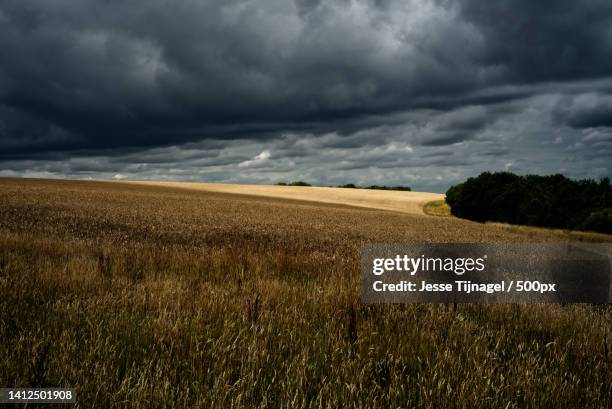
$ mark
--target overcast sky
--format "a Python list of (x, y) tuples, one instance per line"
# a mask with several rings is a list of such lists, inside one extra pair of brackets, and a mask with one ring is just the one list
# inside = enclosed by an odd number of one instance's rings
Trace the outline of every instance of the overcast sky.
[(608, 0), (294, 0), (79, 0), (1, 0), (0, 5), (0, 175), (87, 178), (116, 178), (263, 183), (299, 180), (327, 186), (341, 183), (409, 185), (418, 190), (444, 191), (450, 185), (486, 170), (508, 170), (520, 173), (562, 173), (575, 178), (598, 178), (612, 175), (612, 1)]

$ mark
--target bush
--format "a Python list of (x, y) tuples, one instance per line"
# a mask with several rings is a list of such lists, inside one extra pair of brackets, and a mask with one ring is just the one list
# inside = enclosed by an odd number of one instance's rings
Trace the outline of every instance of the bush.
[(352, 183), (348, 183), (350, 184), (341, 185), (336, 187), (343, 188), (361, 189), (380, 190), (385, 190), (406, 191), (411, 191), (411, 188), (407, 186), (385, 186), (373, 185), (365, 187), (359, 187)]
[(406, 191), (411, 191), (411, 188), (407, 186), (383, 186), (373, 185), (365, 188), (365, 189), (382, 190), (387, 190)]
[(588, 230), (602, 232), (612, 234), (612, 208), (607, 208), (594, 211), (582, 222), (581, 227), (582, 230)]
[(276, 183), (277, 186), (312, 186), (312, 185), (306, 182), (302, 181), (295, 181), (290, 183), (280, 182)]
[(465, 182), (451, 187), (446, 194), (446, 201), (450, 205), (452, 215), (481, 222), (488, 221), (496, 221), (517, 224), (609, 232), (608, 208), (612, 208), (612, 188), (607, 178), (599, 182), (592, 180), (572, 180), (560, 175), (542, 176), (534, 175), (520, 176), (507, 172), (490, 173), (486, 172), (474, 178), (470, 178)]
[(312, 185), (306, 182), (302, 181), (295, 181), (291, 183), (290, 182), (289, 186), (312, 186)]

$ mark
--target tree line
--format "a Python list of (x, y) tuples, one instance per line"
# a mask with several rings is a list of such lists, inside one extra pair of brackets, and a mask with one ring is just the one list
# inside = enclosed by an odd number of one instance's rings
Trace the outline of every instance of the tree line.
[[(408, 186), (385, 186), (373, 185), (361, 187), (351, 183), (347, 184), (341, 185), (335, 187), (342, 188), (362, 189), (379, 190), (384, 190), (405, 191), (411, 191), (411, 188)], [(280, 182), (276, 183), (276, 185), (283, 186), (313, 186), (307, 182), (301, 181), (295, 181), (290, 183)]]
[(508, 172), (484, 172), (448, 189), (446, 193), (446, 200), (455, 216), (481, 222), (492, 221), (526, 225), (612, 233), (612, 189), (609, 178), (596, 181), (591, 179), (573, 180), (559, 174), (547, 176), (531, 175), (521, 176)]

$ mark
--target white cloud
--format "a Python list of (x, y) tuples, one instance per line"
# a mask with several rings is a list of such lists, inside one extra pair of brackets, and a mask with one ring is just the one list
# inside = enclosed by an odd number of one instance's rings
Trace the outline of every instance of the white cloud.
[(270, 151), (266, 150), (260, 153), (250, 160), (244, 161), (238, 164), (239, 167), (248, 167), (261, 164), (265, 162), (269, 159), (271, 155)]

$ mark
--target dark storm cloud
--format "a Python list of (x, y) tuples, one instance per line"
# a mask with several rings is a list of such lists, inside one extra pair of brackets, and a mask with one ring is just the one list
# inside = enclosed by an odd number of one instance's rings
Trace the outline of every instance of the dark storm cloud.
[(597, 93), (588, 93), (575, 96), (563, 98), (557, 105), (554, 113), (557, 120), (574, 128), (612, 127), (612, 95), (604, 95)]
[[(347, 178), (347, 174), (308, 173), (308, 167), (348, 169), (398, 169), (432, 165), (449, 168), (446, 178), (461, 177), (464, 167), (481, 170), (494, 156), (502, 167), (520, 166), (510, 155), (530, 153), (533, 163), (575, 163), (568, 172), (581, 173), (579, 158), (571, 160), (561, 155), (599, 155), (605, 163), (607, 128), (612, 127), (612, 3), (608, 0), (479, 1), (415, 0), (274, 0), (251, 2), (236, 0), (80, 0), (4, 0), (0, 5), (0, 170), (8, 174), (38, 169), (39, 174), (106, 175), (118, 174), (192, 178), (205, 166), (210, 177), (233, 181), (231, 166), (255, 167), (267, 175), (253, 181), (271, 181), (270, 172), (293, 170), (293, 174), (321, 180)], [(464, 152), (464, 157), (428, 156), (445, 147)], [(373, 171), (360, 176), (369, 180), (384, 176)], [(599, 134), (585, 133), (591, 128), (599, 128)], [(597, 172), (610, 172), (602, 165)]]
[(612, 70), (612, 32), (610, 28), (612, 19), (612, 3), (606, 0), (548, 0), (542, 1), (516, 0), (483, 1), (475, 0), (461, 1), (461, 17), (475, 24), (487, 43), (484, 51), (479, 57), (481, 63), (489, 67), (498, 66), (503, 73), (505, 80), (515, 82), (530, 82), (609, 77)]

